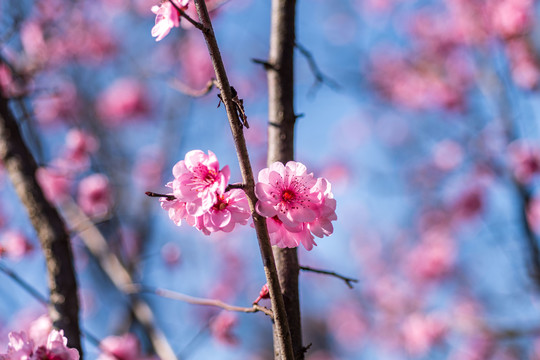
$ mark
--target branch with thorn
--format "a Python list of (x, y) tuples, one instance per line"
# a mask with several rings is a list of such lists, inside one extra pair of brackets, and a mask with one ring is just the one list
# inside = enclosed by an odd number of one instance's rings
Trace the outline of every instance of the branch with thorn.
[(332, 271), (323, 270), (314, 268), (307, 266), (300, 266), (300, 270), (307, 271), (322, 274), (332, 276), (340, 279), (344, 281), (348, 287), (352, 289), (353, 288), (353, 284), (351, 283), (356, 283), (360, 282), (357, 279), (351, 278), (344, 276)]

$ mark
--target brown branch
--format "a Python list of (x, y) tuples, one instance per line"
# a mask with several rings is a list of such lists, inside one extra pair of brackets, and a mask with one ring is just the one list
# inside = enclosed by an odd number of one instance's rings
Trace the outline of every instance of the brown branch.
[(344, 276), (332, 271), (328, 271), (314, 268), (307, 266), (300, 266), (300, 270), (317, 273), (319, 274), (323, 274), (335, 277), (340, 279), (344, 281), (350, 289), (354, 288), (352, 283), (358, 283), (358, 279), (351, 278)]
[[(73, 200), (66, 199), (61, 203), (68, 223), (72, 224), (76, 224), (75, 230), (90, 252), (97, 260), (100, 266), (111, 281), (121, 292), (127, 284), (133, 283), (132, 277), (118, 258), (110, 249), (105, 238), (92, 222), (81, 210)], [(176, 359), (175, 353), (167, 341), (165, 336), (156, 325), (152, 311), (148, 304), (141, 299), (137, 298), (132, 298), (130, 303), (132, 312), (137, 320), (143, 327), (147, 333), (157, 355), (162, 359), (172, 360)]]
[(64, 330), (69, 346), (78, 350), (82, 357), (79, 323), (79, 306), (76, 280), (69, 234), (61, 217), (56, 209), (46, 199), (36, 179), (37, 165), (23, 139), (14, 116), (9, 107), (8, 100), (0, 93), (0, 158), (14, 186), (16, 192), (26, 209), (32, 224), (40, 241), (45, 257), (48, 274), (48, 282), (50, 294), (49, 313), (54, 326)]
[(145, 194), (146, 195), (150, 197), (163, 197), (165, 198), (169, 201), (175, 200), (177, 198), (173, 195), (169, 194), (164, 194), (152, 192), (150, 191), (146, 191)]
[(170, 86), (176, 90), (186, 95), (193, 97), (201, 97), (207, 95), (213, 88), (216, 84), (215, 78), (208, 81), (204, 88), (200, 89), (194, 89), (177, 79), (173, 79), (170, 83)]
[[(294, 64), (295, 32), (295, 22), (296, 0), (272, 0), (271, 13), (270, 47), (267, 72), (269, 101), (268, 154), (267, 165), (278, 161), (284, 163), (294, 160), (294, 128), (296, 118), (294, 108)], [(294, 352), (298, 359), (304, 359), (298, 285), (299, 267), (296, 248), (274, 248), (274, 255), (276, 260), (281, 288), (287, 311), (288, 324), (290, 328)], [(279, 358), (281, 349), (275, 340), (274, 348), (275, 358)]]
[(232, 184), (228, 184), (228, 185), (225, 190), (226, 192), (231, 190), (232, 189), (245, 189), (245, 185), (241, 183), (236, 183)]
[(256, 212), (255, 207), (257, 200), (254, 190), (254, 178), (243, 132), (243, 125), (239, 118), (225, 69), (204, 0), (195, 0), (196, 9), (200, 20), (208, 30), (203, 32), (213, 64), (222, 99), (226, 110), (237, 153), (243, 180), (245, 186), (244, 190), (248, 199), (257, 236), (265, 273), (268, 285), (274, 317), (274, 332), (283, 360), (294, 360), (294, 354), (285, 305), (273, 255), (265, 219)]
[(230, 311), (250, 313), (262, 312), (273, 319), (273, 311), (267, 308), (254, 303), (252, 307), (244, 307), (227, 304), (220, 300), (204, 298), (193, 297), (182, 293), (161, 288), (156, 288), (135, 284), (129, 284), (124, 287), (124, 291), (127, 293), (151, 293), (163, 297), (188, 303), (196, 305), (209, 306), (218, 307)]

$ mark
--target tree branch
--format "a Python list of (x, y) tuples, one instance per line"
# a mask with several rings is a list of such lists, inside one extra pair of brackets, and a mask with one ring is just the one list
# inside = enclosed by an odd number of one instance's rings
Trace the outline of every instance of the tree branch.
[(250, 313), (262, 312), (267, 315), (273, 320), (273, 311), (267, 308), (254, 303), (252, 307), (242, 307), (228, 304), (216, 299), (212, 299), (193, 297), (182, 293), (160, 288), (155, 288), (138, 284), (129, 284), (124, 287), (124, 291), (128, 293), (151, 293), (163, 297), (188, 303), (197, 305), (218, 307), (230, 311)]
[(352, 283), (358, 283), (358, 280), (353, 278), (346, 277), (335, 272), (331, 271), (322, 270), (314, 268), (307, 266), (300, 266), (300, 270), (311, 272), (333, 276), (340, 279), (344, 281), (350, 289), (354, 288)]
[(255, 228), (268, 285), (274, 316), (275, 332), (283, 360), (294, 360), (294, 353), (287, 318), (287, 314), (278, 277), (265, 219), (256, 212), (255, 207), (257, 200), (254, 190), (254, 178), (243, 132), (243, 125), (239, 118), (225, 69), (206, 6), (204, 0), (194, 0), (199, 18), (208, 31), (203, 32), (213, 64), (222, 99), (226, 110), (230, 125), (245, 186), (244, 190), (248, 199)]
[(36, 180), (37, 165), (23, 139), (14, 116), (9, 107), (8, 100), (0, 93), (0, 159), (4, 165), (14, 186), (16, 192), (27, 210), (31, 222), (39, 238), (46, 262), (50, 295), (49, 313), (54, 326), (64, 330), (69, 346), (78, 350), (82, 357), (79, 323), (79, 306), (76, 280), (69, 234), (57, 210), (46, 199)]
[[(63, 209), (68, 223), (77, 225), (74, 229), (82, 240), (90, 252), (97, 260), (100, 266), (111, 281), (123, 293), (125, 285), (133, 283), (132, 277), (115, 254), (110, 249), (106, 240), (90, 220), (73, 201), (66, 199), (62, 204)], [(159, 358), (163, 359), (172, 360), (176, 359), (175, 353), (167, 341), (165, 336), (156, 325), (152, 311), (148, 304), (141, 299), (137, 298), (131, 298), (131, 309), (135, 317), (145, 330)]]
[(310, 51), (299, 43), (295, 41), (295, 46), (306, 59), (311, 70), (315, 78), (315, 81), (310, 92), (312, 92), (317, 88), (319, 84), (326, 84), (331, 88), (335, 90), (339, 89), (339, 86), (336, 81), (332, 80), (321, 71), (316, 62), (314, 57)]
[(180, 92), (191, 97), (201, 97), (207, 95), (213, 88), (216, 84), (215, 78), (208, 81), (204, 88), (200, 89), (194, 89), (177, 79), (173, 79), (170, 83), (171, 87)]

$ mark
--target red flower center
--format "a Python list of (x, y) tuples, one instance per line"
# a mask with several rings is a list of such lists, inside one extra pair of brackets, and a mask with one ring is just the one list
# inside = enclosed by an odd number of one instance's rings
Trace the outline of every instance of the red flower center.
[(282, 199), (284, 202), (288, 202), (292, 201), (295, 197), (295, 193), (293, 191), (286, 189), (288, 190), (284, 190), (282, 194)]

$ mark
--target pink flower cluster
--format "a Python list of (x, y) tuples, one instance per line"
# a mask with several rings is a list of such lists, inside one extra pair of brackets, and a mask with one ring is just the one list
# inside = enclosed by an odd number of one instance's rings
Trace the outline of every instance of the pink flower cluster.
[(332, 221), (337, 220), (336, 210), (336, 201), (333, 197), (330, 184), (325, 178), (314, 178), (312, 173), (307, 174), (307, 168), (299, 162), (290, 161), (285, 165), (277, 161), (269, 167), (259, 171), (258, 182), (255, 187), (255, 192), (258, 199), (256, 209), (259, 214), (268, 218), (267, 222), (271, 243), (283, 248), (297, 247), (301, 242), (307, 250), (311, 250), (315, 244), (313, 235), (318, 237), (329, 236), (333, 231)]
[(188, 6), (189, 0), (173, 0), (171, 1), (165, 1), (159, 6), (152, 6), (151, 11), (156, 14), (155, 25), (151, 31), (152, 36), (156, 37), (156, 41), (162, 40), (165, 36), (169, 34), (170, 30), (174, 27), (178, 27), (180, 23), (180, 15), (177, 9), (177, 7), (183, 10), (186, 10)]
[(173, 169), (174, 180), (166, 185), (173, 190), (174, 200), (165, 197), (160, 199), (163, 208), (169, 212), (169, 216), (175, 224), (180, 225), (183, 218), (190, 225), (195, 227), (207, 235), (216, 231), (231, 232), (237, 223), (243, 225), (247, 224), (250, 214), (247, 198), (242, 190), (236, 189), (225, 191), (230, 177), (230, 171), (227, 165), (220, 170), (216, 155), (210, 151), (206, 154), (199, 150), (194, 150), (187, 153), (184, 160), (178, 162)]
[(7, 353), (3, 354), (0, 354), (0, 360), (46, 360), (50, 359), (59, 360), (79, 360), (79, 354), (77, 350), (67, 347), (67, 338), (64, 337), (63, 330), (58, 331), (53, 329), (48, 336), (45, 344), (35, 346), (34, 340), (30, 339), (25, 332), (10, 332)]
[(117, 360), (121, 359), (130, 360), (158, 360), (154, 357), (148, 357), (141, 354), (140, 344), (137, 338), (134, 334), (129, 333), (121, 336), (110, 336), (101, 341), (100, 346), (102, 352), (97, 360)]
[[(258, 182), (255, 187), (255, 193), (258, 199), (256, 210), (261, 215), (267, 217), (267, 225), (272, 245), (284, 248), (293, 248), (302, 243), (307, 250), (311, 250), (315, 244), (314, 237), (329, 236), (333, 231), (332, 221), (336, 220), (336, 202), (331, 191), (331, 185), (325, 178), (315, 178), (303, 164), (292, 161), (284, 165), (278, 161), (259, 173)], [(177, 163), (173, 169), (174, 180), (165, 185), (173, 190), (172, 194), (160, 198), (161, 204), (176, 225), (181, 225), (182, 219), (207, 235), (218, 231), (231, 232), (237, 224), (246, 225), (250, 216), (249, 206), (245, 192), (237, 188), (225, 192), (231, 172), (227, 166), (220, 170), (217, 158), (211, 151), (206, 154), (198, 149), (187, 153), (184, 160)]]

